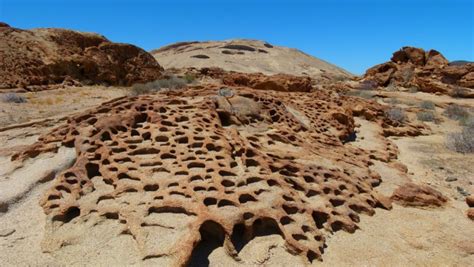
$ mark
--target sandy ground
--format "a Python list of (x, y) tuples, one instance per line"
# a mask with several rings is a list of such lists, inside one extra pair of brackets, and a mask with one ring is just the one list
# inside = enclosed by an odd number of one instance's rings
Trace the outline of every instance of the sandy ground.
[[(390, 211), (377, 209), (375, 216), (361, 215), (360, 229), (353, 234), (342, 232), (328, 238), (327, 247), (323, 255), (323, 262), (314, 262), (314, 266), (471, 266), (474, 261), (474, 223), (465, 216), (467, 206), (464, 201), (465, 194), (474, 192), (474, 157), (453, 152), (445, 148), (444, 142), (446, 134), (459, 128), (457, 122), (444, 118), (439, 124), (429, 123), (433, 133), (427, 136), (391, 138), (400, 150), (399, 160), (408, 167), (408, 173), (404, 174), (382, 162), (375, 162), (373, 169), (381, 174), (383, 181), (377, 190), (388, 197), (397, 186), (407, 181), (430, 184), (449, 198), (448, 204), (445, 208), (431, 209), (405, 208), (395, 204)], [(63, 148), (56, 154), (45, 154), (17, 166), (10, 162), (9, 156), (24, 145), (31, 144), (43, 133), (61, 121), (50, 121), (0, 131), (0, 266), (9, 266), (162, 266), (167, 265), (167, 259), (150, 259), (142, 261), (130, 235), (118, 235), (118, 223), (108, 221), (93, 229), (98, 233), (91, 233), (84, 243), (73, 242), (54, 253), (44, 253), (42, 245), (45, 228), (45, 215), (38, 203), (44, 192), (50, 185), (54, 175), (71, 164), (75, 157), (74, 152)], [(257, 265), (280, 266), (301, 266), (305, 264), (300, 257), (289, 254), (285, 249), (283, 239), (277, 235), (254, 238), (239, 253), (240, 263), (226, 255), (224, 248), (220, 247), (211, 252), (208, 260), (211, 266), (253, 266)], [(14, 120), (5, 120), (10, 128), (14, 124), (72, 114), (88, 107), (124, 94), (122, 89), (105, 89), (111, 91), (100, 91), (95, 88), (81, 88), (76, 91), (66, 92), (69, 97), (63, 97), (68, 104), (61, 102), (41, 106), (42, 112), (35, 111), (39, 107), (30, 101), (20, 113), (14, 113), (12, 108), (1, 104), (2, 115), (9, 114), (17, 116)], [(375, 133), (381, 130), (378, 125), (358, 118), (358, 139), (352, 145), (368, 149), (379, 149), (383, 147)], [(424, 94), (417, 93), (415, 98), (408, 98), (405, 93), (400, 93), (400, 102), (425, 100)], [(429, 99), (442, 106), (454, 99), (427, 95)], [(85, 93), (98, 94), (98, 98), (85, 97), (74, 104), (73, 98)], [(32, 98), (52, 97), (54, 92), (39, 92)], [(442, 110), (437, 108), (436, 113), (440, 116)], [(472, 101), (463, 104), (473, 105)]]
[[(35, 121), (39, 121), (45, 119), (55, 119), (63, 117), (97, 105), (111, 99), (122, 96), (128, 93), (126, 88), (95, 86), (86, 86), (82, 87), (72, 87), (63, 89), (47, 90), (38, 92), (16, 93), (17, 95), (25, 98), (27, 103), (7, 103), (0, 101), (0, 131), (5, 127), (10, 125)], [(0, 100), (5, 93), (0, 93)]]

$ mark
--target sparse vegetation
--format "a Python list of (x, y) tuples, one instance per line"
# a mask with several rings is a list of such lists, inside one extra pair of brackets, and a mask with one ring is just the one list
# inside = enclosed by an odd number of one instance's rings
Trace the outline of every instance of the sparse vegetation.
[(413, 79), (414, 75), (414, 69), (410, 68), (407, 68), (402, 70), (401, 75), (402, 78), (405, 83), (409, 82)]
[(131, 91), (131, 95), (137, 96), (138, 95), (147, 94), (157, 92), (163, 89), (170, 89), (168, 90), (180, 89), (184, 87), (189, 83), (187, 79), (181, 78), (174, 76), (170, 76), (169, 78), (157, 80), (155, 81), (143, 84), (137, 84), (133, 85)]
[(448, 106), (443, 113), (445, 116), (451, 119), (462, 121), (464, 121), (468, 119), (470, 115), (469, 111), (467, 109), (460, 106), (456, 104), (452, 104)]
[(398, 107), (391, 107), (386, 111), (386, 115), (390, 120), (398, 122), (402, 122), (406, 120), (406, 115), (403, 109), (402, 109)]
[(350, 79), (346, 76), (342, 75), (336, 75), (333, 77), (334, 81), (340, 81), (340, 82), (349, 80)]
[(394, 83), (390, 83), (385, 89), (388, 91), (397, 91), (397, 87)]
[[(474, 123), (471, 123), (464, 126), (461, 132), (454, 133), (448, 134), (446, 142), (448, 148), (457, 152), (462, 153), (474, 153)], [(473, 122), (474, 120), (470, 120)]]
[(435, 120), (435, 116), (434, 112), (430, 111), (425, 111), (417, 113), (417, 116), (418, 120), (423, 121), (433, 121)]
[(435, 110), (435, 104), (431, 101), (423, 101), (420, 103), (420, 107), (424, 109), (431, 110)]
[(189, 73), (186, 73), (183, 78), (187, 83), (193, 83), (196, 79), (196, 78), (193, 74)]
[(371, 99), (374, 95), (374, 93), (368, 91), (360, 90), (354, 89), (356, 90), (351, 90), (346, 93), (345, 94), (345, 95), (352, 96), (360, 97), (366, 99)]
[(27, 101), (25, 97), (18, 95), (14, 93), (8, 93), (4, 95), (3, 94), (2, 98), (1, 98), (3, 102), (10, 103), (26, 103)]
[(400, 101), (396, 98), (386, 98), (384, 101), (384, 102), (389, 104), (391, 105), (395, 105), (400, 104)]
[(418, 91), (418, 87), (414, 86), (412, 86), (408, 88), (408, 92), (413, 93), (417, 93)]
[(463, 97), (468, 93), (467, 90), (459, 86), (456, 86), (452, 89), (451, 96), (457, 98), (461, 98)]

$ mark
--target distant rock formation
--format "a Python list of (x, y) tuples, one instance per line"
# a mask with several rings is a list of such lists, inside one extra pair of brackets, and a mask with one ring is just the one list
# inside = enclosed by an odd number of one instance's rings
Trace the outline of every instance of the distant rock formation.
[(286, 74), (331, 80), (335, 78), (342, 79), (352, 77), (352, 74), (341, 68), (332, 64), (307, 54), (296, 49), (272, 45), (264, 41), (240, 39), (235, 40), (196, 42), (181, 42), (162, 47), (151, 51), (153, 55), (163, 67), (167, 69), (172, 68), (210, 68), (215, 67), (220, 68), (226, 71), (234, 71), (244, 73), (262, 73), (266, 75), (282, 74)]
[(407, 87), (413, 86), (424, 92), (433, 93), (438, 93), (461, 97), (474, 97), (474, 64), (466, 62), (465, 64), (451, 64), (442, 54), (435, 50), (424, 51), (423, 49), (411, 47), (403, 47), (402, 49), (394, 53), (390, 61), (382, 64), (377, 65), (367, 70), (363, 78), (366, 80), (375, 81), (378, 86), (385, 87), (391, 85)]
[(27, 30), (23, 30), (11, 27), (5, 23), (0, 23), (0, 88), (11, 88), (28, 87), (34, 90), (36, 87), (62, 83), (71, 84), (75, 83), (121, 85), (130, 85), (137, 82), (144, 82), (156, 79), (161, 75), (162, 68), (150, 54), (136, 46), (111, 42), (101, 35), (89, 33), (83, 33), (71, 30), (47, 28)]
[(310, 92), (312, 89), (312, 79), (304, 76), (297, 76), (286, 74), (277, 74), (268, 76), (261, 73), (243, 73), (230, 71), (230, 73), (219, 68), (203, 68), (199, 70), (193, 69), (188, 69), (188, 71), (197, 72), (197, 76), (205, 76), (217, 79), (221, 79), (223, 84), (229, 86), (238, 86), (249, 87), (254, 89), (267, 90), (286, 92)]

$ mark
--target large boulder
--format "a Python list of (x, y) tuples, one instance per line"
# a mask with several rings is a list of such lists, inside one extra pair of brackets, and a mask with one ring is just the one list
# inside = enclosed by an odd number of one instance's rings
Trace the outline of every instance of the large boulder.
[[(423, 49), (411, 47), (404, 47), (393, 54), (391, 61), (377, 65), (367, 70), (362, 80), (376, 82), (378, 86), (385, 87), (391, 85), (398, 87), (416, 87), (422, 91), (432, 93), (438, 93), (461, 97), (474, 97), (474, 64), (470, 63), (462, 64), (449, 64), (449, 61), (439, 52), (435, 50), (430, 50), (426, 52)], [(459, 94), (460, 90), (464, 93)]]
[(421, 66), (425, 64), (425, 52), (423, 49), (412, 47), (403, 47), (402, 49), (394, 53), (391, 59), (392, 62), (399, 63), (405, 63), (409, 62), (416, 65), (420, 65)]
[(23, 30), (9, 27), (5, 23), (0, 28), (0, 80), (0, 88), (13, 88), (46, 85), (59, 84), (69, 80), (75, 80), (79, 82), (92, 84), (128, 85), (138, 82), (146, 82), (159, 78), (163, 69), (149, 53), (133, 45), (112, 43), (101, 35), (61, 29), (43, 29)]

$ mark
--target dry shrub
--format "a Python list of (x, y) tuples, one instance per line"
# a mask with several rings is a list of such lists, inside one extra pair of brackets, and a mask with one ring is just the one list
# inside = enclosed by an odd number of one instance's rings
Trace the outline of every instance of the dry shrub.
[(468, 109), (462, 107), (456, 104), (452, 104), (448, 106), (443, 113), (445, 116), (451, 119), (458, 120), (463, 121), (461, 120), (466, 120), (470, 115)]
[(400, 122), (402, 122), (406, 120), (406, 115), (403, 109), (396, 107), (390, 107), (385, 113), (387, 118), (388, 118), (393, 121)]
[(2, 99), (2, 102), (11, 103), (26, 103), (27, 101), (25, 97), (17, 95), (18, 94), (12, 93), (8, 93), (4, 95), (3, 95), (1, 99)]
[(474, 153), (474, 118), (469, 125), (464, 126), (461, 132), (453, 133), (448, 134), (446, 142), (447, 147), (450, 149), (460, 153)]
[(435, 104), (431, 101), (423, 101), (420, 103), (420, 107), (424, 109), (433, 110), (435, 110)]
[(417, 116), (418, 120), (423, 121), (433, 121), (435, 120), (435, 116), (434, 112), (430, 111), (423, 111), (425, 112), (421, 112), (417, 113)]

